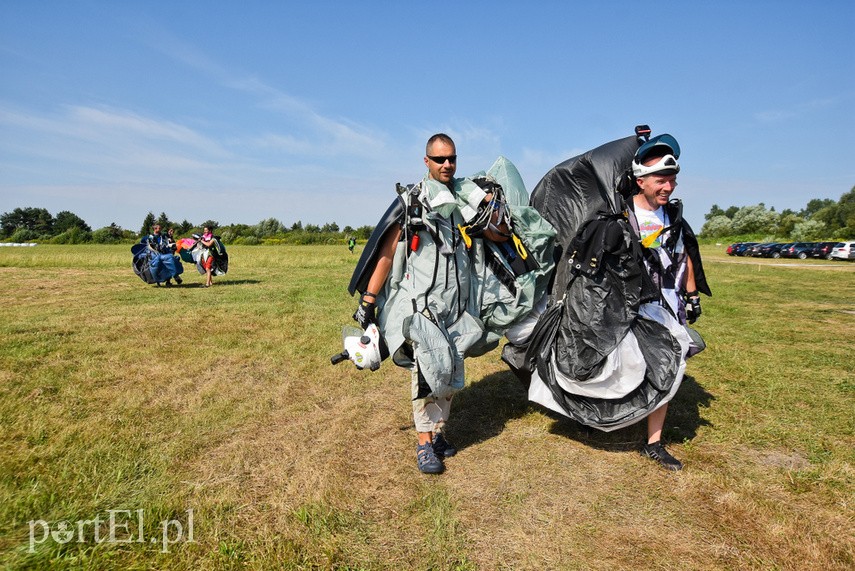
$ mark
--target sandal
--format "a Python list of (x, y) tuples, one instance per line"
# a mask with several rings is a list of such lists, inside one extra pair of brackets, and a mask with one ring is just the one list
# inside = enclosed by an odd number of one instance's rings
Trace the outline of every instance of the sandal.
[(444, 470), (444, 466), (442, 462), (435, 453), (431, 443), (425, 443), (427, 444), (417, 446), (417, 462), (419, 470), (423, 473), (428, 474), (441, 474)]

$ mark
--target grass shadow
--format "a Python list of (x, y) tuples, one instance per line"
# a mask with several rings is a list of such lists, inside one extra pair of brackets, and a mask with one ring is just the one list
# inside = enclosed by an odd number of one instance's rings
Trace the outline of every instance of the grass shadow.
[[(677, 393), (670, 402), (663, 431), (663, 441), (668, 442), (682, 442), (695, 439), (699, 427), (712, 424), (701, 416), (701, 409), (707, 408), (715, 397), (698, 384), (694, 377), (685, 375)], [(610, 432), (604, 432), (581, 424), (573, 420), (538, 406), (542, 410), (555, 421), (550, 428), (550, 433), (562, 435), (575, 439), (597, 449), (613, 451), (635, 450), (646, 438), (647, 423), (644, 419), (630, 426)]]
[[(239, 285), (258, 284), (263, 282), (261, 280), (253, 279), (214, 279), (214, 287), (221, 285)], [(204, 287), (204, 284), (200, 284), (200, 286)]]
[[(571, 438), (595, 448), (614, 451), (633, 450), (646, 438), (646, 421), (642, 420), (628, 427), (610, 432), (603, 432), (581, 424), (571, 419), (528, 401), (526, 388), (511, 371), (490, 374), (481, 380), (468, 385), (455, 396), (453, 411), (447, 427), (451, 439), (459, 449), (480, 443), (500, 434), (510, 420), (520, 418), (532, 410), (539, 410), (554, 421), (548, 432)], [(700, 386), (692, 376), (685, 375), (679, 390), (670, 403), (663, 433), (666, 442), (681, 442), (694, 439), (699, 427), (712, 424), (701, 416), (701, 410), (708, 407), (714, 399), (713, 395)]]
[(450, 437), (459, 450), (487, 440), (501, 433), (508, 421), (524, 416), (529, 410), (526, 390), (511, 371), (506, 371), (488, 375), (482, 379), (466, 386), (454, 397), (453, 409), (447, 427)]

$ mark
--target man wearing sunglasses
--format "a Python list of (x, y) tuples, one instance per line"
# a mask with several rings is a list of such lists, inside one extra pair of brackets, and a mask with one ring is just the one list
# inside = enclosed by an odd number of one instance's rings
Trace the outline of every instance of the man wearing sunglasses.
[(456, 146), (448, 135), (439, 132), (428, 139), (424, 161), (428, 171), (421, 183), (398, 188), (404, 212), (383, 234), (374, 267), (353, 318), (364, 328), (377, 322), (387, 346), (382, 347), (398, 366), (410, 368), (413, 416), (418, 437), (417, 464), (420, 471), (427, 474), (438, 474), (444, 471), (444, 460), (454, 455), (456, 450), (444, 437), (442, 430), (449, 416), (452, 398), (463, 386), (463, 354), (483, 333), (483, 324), (468, 313), (471, 273), (469, 255), (459, 230), (464, 218), (460, 210), (470, 204), (476, 206), (486, 198), (482, 190), (471, 191), (472, 185), (454, 177), (457, 165)]

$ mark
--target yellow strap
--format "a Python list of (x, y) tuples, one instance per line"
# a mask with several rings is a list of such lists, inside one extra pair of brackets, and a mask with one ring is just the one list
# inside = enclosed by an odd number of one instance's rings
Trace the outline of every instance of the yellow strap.
[(528, 258), (528, 253), (521, 240), (516, 234), (512, 234), (512, 239), (515, 245), (517, 251), (522, 259), (524, 260)]
[(644, 238), (641, 243), (643, 247), (648, 248), (653, 244), (660, 235), (664, 229), (664, 227), (651, 234)]
[(458, 228), (463, 239), (467, 249), (471, 248), (472, 243), (472, 239), (468, 236), (467, 231), (468, 226), (465, 227), (458, 223)]

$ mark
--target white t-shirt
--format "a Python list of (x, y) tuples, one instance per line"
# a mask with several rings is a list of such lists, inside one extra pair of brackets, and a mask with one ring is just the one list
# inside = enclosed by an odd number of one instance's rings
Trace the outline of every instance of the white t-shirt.
[[(642, 241), (664, 228), (668, 223), (668, 218), (662, 206), (657, 209), (652, 211), (641, 208), (636, 208), (635, 212), (638, 223), (640, 237)], [(660, 235), (651, 243), (646, 245), (649, 248), (660, 248), (662, 241), (662, 236)]]
[[(649, 244), (644, 240), (659, 232), (670, 223), (667, 215), (662, 206), (652, 211), (637, 207), (635, 213), (638, 224), (641, 241), (647, 247), (654, 250), (659, 256), (663, 268), (668, 269), (672, 263), (671, 257), (661, 246), (668, 233), (659, 233)], [(662, 289), (663, 296), (676, 313), (678, 309), (677, 295), (675, 289)], [(675, 248), (676, 253), (681, 253), (683, 249), (682, 237), (680, 238)]]

